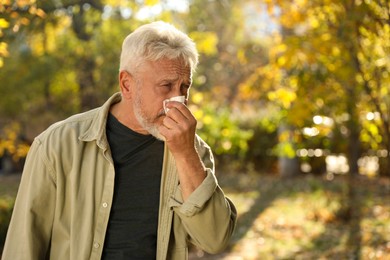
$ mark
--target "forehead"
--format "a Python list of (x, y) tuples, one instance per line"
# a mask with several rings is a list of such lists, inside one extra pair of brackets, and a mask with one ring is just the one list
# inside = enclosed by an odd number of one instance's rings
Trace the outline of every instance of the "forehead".
[(190, 66), (185, 64), (185, 62), (181, 59), (165, 59), (165, 58), (155, 61), (146, 61), (143, 66), (139, 70), (145, 72), (154, 77), (158, 80), (173, 79), (171, 80), (177, 79), (186, 80), (186, 79), (190, 80), (191, 76), (191, 70)]

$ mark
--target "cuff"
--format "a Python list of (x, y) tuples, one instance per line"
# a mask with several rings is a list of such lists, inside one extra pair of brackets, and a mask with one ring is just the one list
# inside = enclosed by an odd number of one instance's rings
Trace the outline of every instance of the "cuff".
[(186, 216), (190, 217), (194, 215), (202, 209), (207, 201), (211, 198), (217, 186), (217, 180), (213, 173), (212, 173), (211, 169), (206, 169), (206, 177), (201, 184), (187, 199), (184, 203), (183, 201), (180, 186), (178, 186), (173, 197), (170, 198), (169, 206), (173, 208), (177, 208), (180, 212)]

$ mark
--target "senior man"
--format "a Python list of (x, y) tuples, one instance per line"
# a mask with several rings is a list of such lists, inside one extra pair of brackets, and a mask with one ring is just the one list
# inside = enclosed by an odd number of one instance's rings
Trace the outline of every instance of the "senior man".
[(16, 260), (41, 259), (187, 259), (189, 242), (210, 253), (217, 253), (225, 248), (233, 232), (236, 221), (236, 211), (234, 206), (221, 190), (214, 175), (214, 161), (210, 147), (196, 135), (196, 120), (186, 105), (192, 80), (192, 74), (197, 65), (198, 55), (195, 45), (189, 37), (171, 25), (163, 22), (155, 22), (142, 26), (127, 36), (123, 43), (120, 60), (119, 79), (120, 93), (116, 93), (100, 107), (54, 124), (35, 139), (28, 154), (3, 253), (2, 259)]

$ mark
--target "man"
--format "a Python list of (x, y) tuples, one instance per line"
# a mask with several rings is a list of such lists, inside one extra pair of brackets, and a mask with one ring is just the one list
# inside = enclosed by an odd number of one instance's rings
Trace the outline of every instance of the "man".
[(27, 158), (3, 253), (3, 259), (111, 259), (187, 259), (189, 242), (210, 253), (217, 253), (227, 245), (236, 223), (236, 211), (233, 204), (225, 197), (214, 176), (214, 161), (210, 148), (195, 134), (196, 120), (184, 102), (171, 101), (166, 104), (167, 112), (163, 109), (163, 101), (178, 96), (188, 97), (193, 72), (197, 64), (198, 55), (194, 44), (190, 38), (172, 26), (161, 21), (139, 27), (125, 39), (122, 48), (119, 77), (120, 93), (115, 94), (101, 107), (69, 118), (53, 125), (35, 139)]

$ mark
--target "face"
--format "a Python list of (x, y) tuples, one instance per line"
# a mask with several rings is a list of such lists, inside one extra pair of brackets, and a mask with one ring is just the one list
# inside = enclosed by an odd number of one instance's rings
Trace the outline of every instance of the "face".
[(158, 127), (162, 122), (163, 118), (165, 115), (163, 107), (163, 100), (176, 96), (185, 96), (188, 100), (189, 91), (191, 84), (191, 71), (189, 67), (185, 65), (180, 59), (175, 60), (163, 59), (155, 62), (147, 62), (140, 66), (137, 72), (134, 76), (135, 82), (135, 88), (133, 106), (133, 110), (137, 120), (143, 129), (157, 138), (162, 140), (163, 138), (158, 131)]

